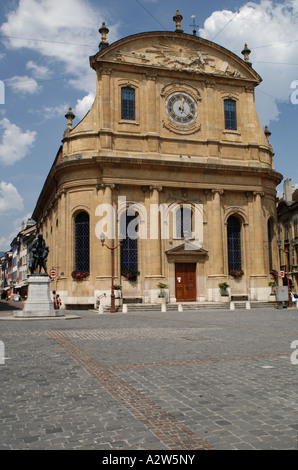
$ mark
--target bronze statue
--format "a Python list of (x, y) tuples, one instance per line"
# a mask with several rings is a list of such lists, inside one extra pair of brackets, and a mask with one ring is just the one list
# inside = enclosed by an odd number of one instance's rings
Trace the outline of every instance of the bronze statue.
[(37, 237), (38, 238), (35, 238), (32, 244), (32, 249), (31, 251), (32, 255), (29, 263), (29, 267), (31, 275), (33, 275), (37, 270), (39, 266), (39, 275), (41, 272), (42, 267), (46, 275), (47, 273), (48, 275), (46, 266), (47, 258), (49, 252), (49, 248), (45, 243), (42, 233), (39, 233)]

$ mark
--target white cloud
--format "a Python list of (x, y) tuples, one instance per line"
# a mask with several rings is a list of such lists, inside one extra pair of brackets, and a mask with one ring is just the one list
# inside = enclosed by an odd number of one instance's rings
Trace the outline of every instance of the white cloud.
[(41, 91), (41, 87), (37, 82), (36, 80), (27, 76), (15, 76), (10, 79), (6, 80), (5, 81), (5, 86), (11, 87), (12, 91), (23, 95), (28, 94), (32, 95), (37, 93)]
[(14, 210), (23, 210), (24, 207), (22, 198), (15, 187), (11, 183), (7, 183), (3, 181), (0, 184), (0, 213), (1, 215), (9, 211)]
[[(0, 30), (1, 34), (6, 35), (6, 47), (15, 49), (27, 48), (39, 53), (51, 61), (58, 61), (64, 65), (64, 70), (61, 70), (61, 75), (65, 72), (74, 76), (91, 73), (89, 62), (89, 56), (96, 53), (100, 38), (98, 30), (103, 20), (107, 22), (109, 16), (105, 8), (95, 8), (86, 0), (19, 0), (18, 7), (8, 13), (6, 22), (2, 24)], [(93, 91), (94, 81), (94, 75), (91, 81), (82, 77), (74, 80), (70, 84), (87, 92)], [(116, 38), (118, 25), (108, 25), (110, 32), (108, 38), (109, 42), (113, 42)], [(26, 38), (21, 40), (15, 38)]]
[(82, 119), (90, 109), (94, 101), (95, 97), (96, 96), (92, 93), (87, 94), (84, 98), (80, 100), (81, 99), (78, 100), (74, 110), (74, 113), (78, 119)]
[(0, 236), (0, 251), (1, 251), (5, 252), (9, 250), (11, 239), (12, 238), (2, 236), (1, 238)]
[(36, 136), (36, 132), (28, 130), (24, 132), (17, 126), (9, 121), (7, 118), (3, 118), (0, 122), (0, 128), (4, 129), (2, 140), (0, 144), (0, 162), (5, 165), (12, 165), (26, 156), (30, 150), (35, 140)]
[[(73, 111), (77, 119), (76, 123), (84, 117), (90, 109), (93, 103), (95, 98), (95, 94), (90, 93), (81, 99), (78, 99)], [(70, 105), (66, 103), (56, 106), (50, 107), (44, 106), (42, 110), (38, 111), (40, 115), (42, 115), (44, 121), (47, 120), (52, 119), (63, 116), (68, 112)], [(36, 110), (31, 110), (31, 112), (36, 114)]]
[(298, 79), (298, 75), (294, 66), (280, 64), (280, 63), (297, 64), (298, 26), (298, 0), (290, 0), (280, 3), (270, 0), (261, 0), (260, 3), (250, 2), (241, 7), (236, 17), (236, 11), (223, 10), (214, 12), (204, 23), (204, 28), (199, 30), (201, 36), (214, 41), (233, 51), (242, 58), (241, 52), (245, 42), (251, 50), (250, 59), (253, 64), (253, 68), (262, 76), (263, 82), (256, 90), (256, 100), (259, 116), (263, 125), (267, 124), (272, 120), (278, 120), (279, 113), (278, 106), (278, 101), (288, 102), (292, 91), (290, 85), (293, 80)]
[[(22, 222), (24, 221), (26, 225), (26, 223), (31, 216), (32, 215), (28, 213), (23, 216), (24, 217), (19, 217), (13, 221), (13, 230), (8, 236), (4, 236), (0, 237), (0, 251), (4, 251), (5, 252), (11, 249), (10, 245), (12, 241), (22, 229)], [(21, 207), (20, 210), (22, 209)]]
[(46, 120), (62, 116), (66, 114), (68, 110), (69, 106), (65, 103), (54, 107), (44, 107), (42, 112), (44, 120)]
[(28, 61), (26, 65), (26, 67), (28, 70), (32, 70), (32, 73), (35, 78), (49, 78), (51, 75), (51, 73), (47, 67), (42, 65), (39, 65), (32, 61)]

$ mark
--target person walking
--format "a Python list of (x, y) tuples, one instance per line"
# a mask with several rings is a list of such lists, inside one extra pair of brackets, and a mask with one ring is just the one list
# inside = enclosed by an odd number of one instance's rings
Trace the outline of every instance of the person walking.
[(61, 305), (61, 300), (59, 294), (57, 294), (56, 297), (56, 301), (57, 307), (55, 308), (60, 309)]
[(54, 308), (55, 309), (57, 309), (56, 293), (56, 292), (57, 291), (52, 291), (53, 298)]

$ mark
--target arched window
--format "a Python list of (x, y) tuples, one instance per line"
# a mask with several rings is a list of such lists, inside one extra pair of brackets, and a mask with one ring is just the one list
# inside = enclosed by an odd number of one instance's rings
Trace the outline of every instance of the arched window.
[(190, 207), (186, 207), (184, 206), (177, 210), (176, 215), (176, 237), (178, 238), (191, 239), (192, 237), (192, 212)]
[(121, 119), (128, 120), (135, 120), (135, 89), (130, 87), (122, 87), (121, 90)]
[(236, 270), (242, 270), (241, 243), (241, 224), (239, 220), (234, 216), (230, 216), (227, 223), (227, 229), (228, 251), (228, 263), (229, 271)]
[(270, 272), (273, 268), (273, 260), (272, 253), (272, 249), (273, 231), (272, 222), (269, 218), (268, 223), (268, 241), (269, 259), (269, 266)]
[(80, 212), (75, 218), (74, 224), (75, 234), (75, 271), (84, 271), (89, 272), (90, 268), (90, 236), (89, 217), (88, 213), (84, 212)]
[(120, 230), (119, 239), (121, 239), (121, 272), (126, 271), (138, 271), (138, 250), (137, 215), (127, 215), (127, 213), (123, 213), (121, 217), (120, 222)]
[(224, 100), (224, 105), (225, 125), (225, 129), (228, 130), (237, 130), (236, 106), (236, 101), (231, 99), (228, 99)]

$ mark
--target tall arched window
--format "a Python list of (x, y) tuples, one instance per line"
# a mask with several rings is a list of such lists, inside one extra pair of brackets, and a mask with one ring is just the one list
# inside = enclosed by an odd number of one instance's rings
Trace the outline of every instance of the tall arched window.
[(272, 222), (269, 218), (268, 223), (268, 242), (269, 260), (269, 266), (270, 272), (273, 268), (273, 260), (272, 253), (272, 249), (273, 231)]
[(121, 217), (120, 222), (120, 232), (119, 239), (121, 239), (121, 272), (126, 270), (131, 271), (138, 271), (138, 249), (137, 216), (135, 215), (127, 215), (127, 213), (123, 213)]
[(90, 268), (90, 236), (89, 217), (88, 213), (84, 212), (80, 212), (75, 218), (74, 224), (75, 232), (75, 271), (84, 271), (89, 272)]
[(224, 100), (224, 105), (225, 125), (225, 129), (228, 130), (237, 130), (236, 106), (236, 101), (232, 99), (228, 99)]
[(241, 224), (239, 220), (234, 216), (230, 216), (227, 223), (227, 229), (228, 251), (228, 263), (229, 271), (234, 270), (242, 270), (241, 242)]
[(121, 119), (128, 120), (135, 120), (135, 89), (130, 87), (122, 87), (121, 90)]
[(184, 206), (177, 210), (176, 215), (176, 236), (177, 238), (181, 238), (190, 239), (192, 236), (192, 212), (190, 207), (186, 207)]

